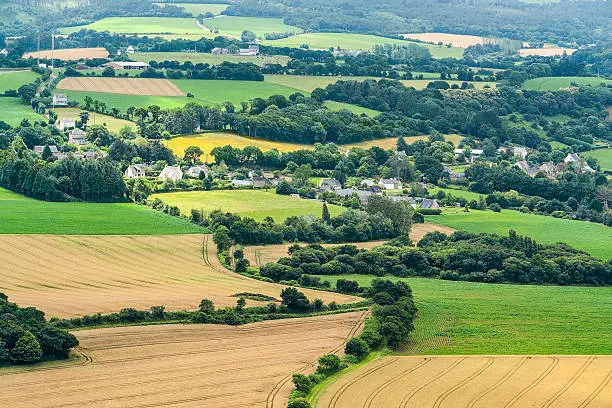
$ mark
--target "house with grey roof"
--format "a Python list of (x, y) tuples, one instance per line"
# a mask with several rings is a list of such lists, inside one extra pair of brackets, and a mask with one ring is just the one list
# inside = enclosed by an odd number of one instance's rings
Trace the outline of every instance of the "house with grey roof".
[(124, 173), (124, 177), (130, 179), (136, 178), (145, 177), (146, 167), (147, 169), (146, 165), (142, 164), (135, 164), (128, 166), (128, 167)]
[(175, 180), (173, 181), (179, 180), (183, 178), (183, 173), (179, 166), (166, 166), (162, 171), (159, 176), (160, 179), (165, 181), (166, 180)]
[(439, 209), (440, 207), (436, 199), (424, 199), (421, 203), (419, 208), (422, 209)]

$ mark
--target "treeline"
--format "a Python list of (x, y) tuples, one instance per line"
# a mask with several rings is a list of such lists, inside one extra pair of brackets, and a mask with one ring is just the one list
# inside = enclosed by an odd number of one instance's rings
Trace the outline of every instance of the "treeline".
[(23, 308), (14, 303), (10, 302), (4, 293), (0, 293), (0, 366), (14, 364), (28, 364), (43, 361), (68, 358), (69, 350), (79, 345), (75, 336), (60, 328), (50, 323), (46, 320), (43, 312), (33, 307)]
[[(322, 281), (326, 275), (343, 275), (358, 274), (382, 277), (388, 275), (400, 277), (417, 276), (491, 283), (586, 285), (602, 286), (612, 284), (612, 265), (563, 244), (545, 245), (539, 244), (527, 237), (520, 236), (511, 230), (506, 238), (490, 234), (477, 234), (458, 231), (449, 236), (439, 232), (427, 233), (415, 248), (399, 238), (386, 245), (369, 250), (358, 250), (353, 244), (327, 248), (314, 244), (305, 246), (295, 245), (289, 248), (289, 256), (279, 259), (277, 263), (268, 263), (260, 269), (259, 274), (276, 282), (302, 282), (314, 287), (326, 286)], [(359, 294), (364, 291), (356, 282), (343, 279), (337, 281), (336, 290), (342, 293)]]

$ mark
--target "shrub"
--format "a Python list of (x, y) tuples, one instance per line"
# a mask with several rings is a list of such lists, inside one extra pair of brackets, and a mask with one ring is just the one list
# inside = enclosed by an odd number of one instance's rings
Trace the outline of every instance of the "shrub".
[(295, 386), (296, 390), (303, 392), (306, 394), (309, 393), (313, 385), (309, 377), (299, 373), (295, 373), (292, 377), (293, 382)]
[(40, 360), (42, 353), (41, 347), (35, 336), (30, 331), (26, 331), (17, 341), (14, 348), (11, 351), (11, 358), (14, 362), (21, 363), (32, 363)]
[(441, 209), (421, 208), (423, 209), (418, 209), (418, 213), (422, 214), (423, 215), (439, 215), (443, 212), (442, 211)]
[(307, 399), (303, 398), (297, 398), (291, 401), (290, 401), (286, 408), (311, 408), (311, 406)]
[(328, 376), (344, 368), (341, 359), (337, 355), (331, 354), (321, 356), (318, 360), (319, 364), (316, 371), (317, 373), (326, 375)]
[(360, 360), (367, 356), (370, 350), (368, 344), (363, 340), (359, 338), (351, 338), (347, 343), (345, 347), (345, 353), (351, 355), (356, 356)]
[(500, 205), (498, 203), (494, 203), (490, 205), (489, 208), (494, 212), (500, 213), (502, 209)]

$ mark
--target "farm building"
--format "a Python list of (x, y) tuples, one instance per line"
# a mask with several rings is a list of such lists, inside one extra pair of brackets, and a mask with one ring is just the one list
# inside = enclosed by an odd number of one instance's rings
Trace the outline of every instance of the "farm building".
[(68, 118), (65, 118), (60, 120), (58, 124), (57, 127), (60, 131), (63, 131), (71, 128), (75, 128), (76, 126), (74, 119)]
[(102, 65), (104, 67), (110, 67), (116, 70), (124, 69), (127, 70), (144, 70), (150, 67), (149, 63), (142, 62), (132, 62), (116, 61), (112, 61), (114, 62), (109, 62)]
[(216, 47), (211, 50), (211, 54), (216, 55), (224, 55), (228, 54), (228, 50), (225, 48)]
[(249, 179), (245, 179), (241, 180), (237, 179), (235, 179), (231, 181), (231, 185), (234, 187), (249, 187), (253, 186), (253, 180)]
[(54, 94), (52, 99), (52, 103), (54, 107), (63, 106), (67, 106), (68, 104), (68, 98), (66, 94)]
[(191, 177), (198, 178), (200, 175), (200, 173), (204, 173), (204, 176), (207, 177), (209, 173), (207, 166), (203, 165), (197, 165), (199, 166), (194, 166), (189, 168), (186, 172), (186, 175)]
[(126, 170), (124, 173), (124, 177), (130, 179), (136, 178), (145, 177), (146, 167), (146, 165), (140, 164), (136, 164), (134, 165), (130, 165)]
[(178, 180), (182, 179), (183, 175), (183, 173), (179, 166), (166, 166), (162, 171), (159, 176), (160, 179), (165, 180)]
[(69, 132), (68, 142), (74, 144), (79, 145), (83, 145), (88, 143), (87, 139), (86, 138), (86, 132), (80, 129), (75, 129)]
[(421, 203), (420, 208), (423, 209), (439, 209), (440, 207), (436, 199), (424, 199)]
[[(41, 156), (46, 146), (44, 145), (38, 145), (33, 147), (33, 151), (37, 154)], [(56, 154), (59, 152), (57, 146), (53, 145), (49, 145), (51, 146), (48, 146), (52, 154)]]
[(338, 180), (331, 178), (332, 179), (327, 178), (323, 178), (320, 182), (318, 187), (322, 190), (337, 190), (342, 188), (342, 184)]
[(134, 54), (135, 52), (135, 50), (131, 45), (127, 47), (126, 52), (128, 54)]
[(239, 49), (238, 55), (243, 56), (258, 56), (260, 51), (259, 50), (259, 46), (255, 45), (249, 45), (249, 47), (245, 49)]
[(398, 189), (402, 189), (402, 182), (394, 178), (390, 178), (392, 179), (381, 179), (378, 184), (380, 188), (385, 190)]
[(454, 150), (455, 157), (458, 158), (462, 155), (466, 156), (467, 161), (471, 163), (472, 162), (483, 154), (483, 150), (481, 149), (474, 149), (470, 150), (462, 149), (459, 148)]
[(340, 189), (335, 191), (336, 194), (341, 197), (346, 198), (356, 195), (358, 197), (361, 204), (366, 204), (370, 196), (374, 195), (374, 193), (368, 191), (353, 189)]

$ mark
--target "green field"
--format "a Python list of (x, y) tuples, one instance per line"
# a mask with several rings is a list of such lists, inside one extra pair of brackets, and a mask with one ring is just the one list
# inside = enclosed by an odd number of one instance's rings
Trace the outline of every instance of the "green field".
[(333, 84), (339, 81), (363, 81), (369, 79), (378, 81), (383, 78), (356, 76), (352, 77), (336, 76), (313, 76), (291, 75), (265, 75), (265, 82), (273, 83), (301, 90), (302, 91), (310, 93), (317, 88), (326, 88), (328, 85)]
[(184, 8), (186, 12), (191, 13), (192, 16), (196, 17), (201, 14), (205, 14), (208, 12), (217, 15), (223, 11), (229, 6), (226, 4), (205, 4), (183, 3), (153, 3), (159, 6), (175, 6)]
[(244, 30), (252, 31), (259, 38), (264, 38), (265, 33), (286, 33), (284, 32), (300, 33), (303, 31), (301, 28), (284, 24), (283, 19), (279, 18), (240, 17), (234, 16), (227, 16), (223, 15), (211, 19), (205, 20), (203, 25), (212, 29), (218, 29), (221, 35), (240, 37)]
[(536, 78), (528, 80), (522, 85), (522, 88), (528, 90), (549, 90), (553, 91), (558, 89), (570, 87), (572, 83), (577, 83), (583, 85), (597, 86), (604, 82), (608, 85), (612, 85), (612, 80), (607, 80), (602, 78), (592, 77), (543, 77), (541, 78)]
[(550, 216), (526, 214), (511, 210), (504, 210), (500, 213), (485, 211), (471, 210), (468, 214), (461, 209), (444, 209), (442, 216), (426, 216), (426, 222), (444, 225), (459, 230), (478, 233), (493, 233), (507, 236), (508, 230), (513, 229), (519, 234), (528, 236), (541, 243), (551, 243), (564, 242), (578, 249), (588, 252), (594, 256), (606, 260), (612, 258), (612, 229), (601, 224), (555, 218)]
[[(320, 217), (322, 209), (322, 203), (317, 201), (301, 199), (288, 196), (276, 195), (273, 188), (268, 191), (260, 190), (222, 190), (167, 193), (151, 195), (150, 199), (160, 198), (164, 202), (170, 205), (178, 206), (183, 214), (189, 214), (192, 209), (201, 209), (208, 213), (217, 209), (253, 218), (260, 221), (269, 216), (274, 218), (276, 222), (282, 222), (290, 216), (309, 215), (311, 214)], [(327, 205), (332, 216), (339, 215), (343, 208), (331, 205)]]
[[(411, 286), (419, 312), (411, 338), (403, 353), (410, 354), (460, 355), (466, 354), (612, 354), (612, 315), (603, 311), (612, 309), (612, 287), (576, 287), (494, 284), (449, 281), (421, 278), (391, 278), (393, 281), (404, 280)], [(374, 277), (362, 275), (338, 275), (334, 276), (319, 276), (323, 280), (329, 280), (333, 286), (338, 278), (356, 280), (363, 286), (368, 286)]]
[(612, 171), (612, 148), (603, 148), (599, 149), (590, 151), (582, 153), (583, 155), (595, 158), (598, 160), (601, 166), (602, 170), (608, 171)]
[(196, 25), (193, 18), (148, 17), (107, 17), (85, 26), (65, 27), (60, 29), (60, 33), (67, 34), (80, 31), (82, 29), (87, 29), (99, 31), (107, 31), (111, 33), (124, 34), (170, 34), (189, 37), (192, 36), (199, 38), (210, 35), (209, 31), (203, 29)]
[(234, 63), (249, 62), (261, 66), (264, 64), (278, 64), (286, 66), (290, 58), (286, 56), (259, 56), (255, 57), (234, 55), (215, 55), (208, 53), (171, 52), (147, 52), (145, 53), (137, 53), (130, 55), (131, 60), (146, 62), (155, 61), (159, 62), (168, 61), (177, 61), (181, 63), (186, 61), (190, 61), (195, 64), (200, 63), (206, 63), (210, 65), (218, 65), (225, 61)]
[(39, 121), (44, 119), (44, 117), (34, 112), (30, 106), (23, 103), (20, 98), (16, 98), (0, 97), (0, 119), (12, 126), (18, 126), (23, 119), (27, 119), (31, 121)]
[(370, 117), (374, 117), (378, 115), (383, 112), (351, 104), (333, 101), (325, 101), (324, 104), (329, 110), (334, 111), (339, 111), (344, 109), (348, 110), (353, 113), (358, 115), (365, 114)]
[(185, 220), (169, 216), (153, 210), (148, 207), (129, 203), (84, 203), (80, 202), (64, 203), (47, 202), (31, 199), (0, 188), (0, 234), (66, 234), (89, 235), (157, 235), (199, 233), (205, 232), (205, 230)]
[(0, 93), (3, 93), (7, 90), (17, 90), (21, 86), (32, 82), (37, 79), (39, 75), (32, 71), (0, 71)]
[[(356, 50), (371, 50), (376, 44), (397, 44), (404, 45), (410, 43), (410, 41), (388, 38), (373, 35), (340, 33), (307, 33), (276, 40), (265, 40), (261, 44), (280, 47), (291, 47), (296, 48), (306, 44), (312, 49), (323, 49), (336, 48)], [(448, 48), (444, 46), (422, 43), (417, 44), (423, 46), (430, 50), (434, 58), (461, 58), (463, 54), (463, 49), (459, 48)]]
[(430, 194), (435, 194), (439, 191), (444, 191), (448, 195), (450, 194), (455, 197), (462, 197), (468, 200), (478, 200), (480, 196), (484, 197), (485, 195), (480, 194), (473, 192), (465, 190), (453, 189), (449, 188), (433, 187), (428, 187), (427, 189)]

